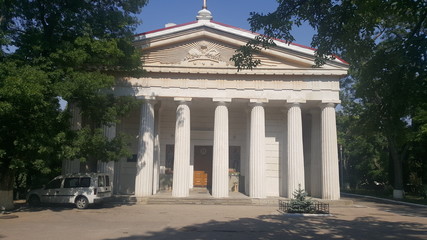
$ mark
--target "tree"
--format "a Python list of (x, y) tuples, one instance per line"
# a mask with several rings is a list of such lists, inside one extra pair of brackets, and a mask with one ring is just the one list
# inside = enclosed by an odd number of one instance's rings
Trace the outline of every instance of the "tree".
[(342, 168), (344, 179), (344, 185), (340, 187), (347, 189), (356, 189), (365, 188), (379, 190), (383, 190), (385, 186), (389, 185), (390, 176), (389, 171), (387, 144), (385, 137), (378, 131), (371, 130), (367, 132), (364, 119), (360, 117), (364, 110), (363, 106), (356, 101), (353, 88), (345, 85), (347, 83), (352, 83), (352, 81), (342, 81), (342, 87), (344, 89), (340, 92), (341, 108), (337, 112), (337, 125), (338, 143), (342, 146), (342, 160), (343, 168)]
[[(130, 98), (116, 98), (109, 90), (118, 83), (119, 78), (125, 76), (140, 76), (142, 72), (139, 53), (132, 45), (134, 27), (138, 22), (135, 16), (148, 0), (18, 0), (0, 0), (0, 118), (2, 123), (0, 141), (0, 207), (11, 208), (11, 193), (15, 173), (24, 171), (51, 172), (55, 166), (59, 165), (61, 159), (101, 160), (105, 161), (116, 160), (125, 154), (125, 142), (121, 136), (110, 142), (99, 135), (101, 127), (115, 122), (122, 115), (133, 106), (134, 101)], [(85, 127), (79, 132), (69, 132), (69, 112), (59, 110), (59, 97), (78, 106), (82, 112)]]
[(251, 68), (257, 65), (257, 61), (252, 59), (252, 55), (247, 53), (249, 48), (257, 51), (261, 47), (275, 47), (271, 44), (265, 44), (270, 38), (279, 38), (290, 42), (294, 40), (290, 32), (292, 28), (306, 22), (317, 31), (312, 40), (312, 47), (316, 48), (316, 65), (320, 66), (326, 61), (340, 55), (350, 63), (351, 87), (355, 89), (355, 97), (363, 109), (361, 116), (367, 131), (378, 131), (386, 138), (387, 148), (394, 167), (394, 181), (395, 197), (401, 197), (403, 187), (402, 164), (406, 160), (412, 136), (411, 120), (421, 114), (420, 109), (425, 109), (427, 96), (427, 35), (426, 25), (427, 17), (427, 2), (415, 0), (392, 0), (388, 1), (378, 0), (361, 1), (347, 0), (340, 1), (330, 0), (288, 0), (278, 1), (279, 5), (275, 11), (267, 14), (251, 13), (249, 20), (253, 31), (263, 31), (266, 36), (257, 42), (250, 42), (245, 46), (233, 57), (238, 68)]

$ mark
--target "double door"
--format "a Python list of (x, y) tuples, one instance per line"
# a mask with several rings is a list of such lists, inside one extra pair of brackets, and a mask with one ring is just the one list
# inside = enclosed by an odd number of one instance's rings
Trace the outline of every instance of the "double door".
[(194, 172), (193, 185), (194, 187), (211, 188), (212, 184), (212, 167), (213, 151), (213, 147), (211, 146), (195, 146), (194, 151)]

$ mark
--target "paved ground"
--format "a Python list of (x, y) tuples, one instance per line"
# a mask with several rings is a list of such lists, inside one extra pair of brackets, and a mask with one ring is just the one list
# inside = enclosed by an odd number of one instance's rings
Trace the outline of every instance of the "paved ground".
[(84, 210), (78, 210), (71, 207), (44, 207), (33, 209), (24, 208), (17, 212), (0, 215), (0, 239), (101, 239), (109, 240), (120, 239), (153, 239), (188, 239), (192, 240), (203, 239), (323, 239), (427, 239), (427, 208), (420, 208), (380, 202), (358, 198), (352, 198), (354, 205), (345, 207), (334, 206), (330, 209), (333, 216), (311, 217), (284, 215), (277, 211), (277, 207), (267, 206), (233, 206), (199, 205), (110, 205)]

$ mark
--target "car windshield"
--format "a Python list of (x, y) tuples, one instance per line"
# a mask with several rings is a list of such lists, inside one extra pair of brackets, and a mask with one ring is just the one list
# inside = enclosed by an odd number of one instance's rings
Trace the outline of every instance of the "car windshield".
[(53, 180), (47, 184), (45, 188), (48, 189), (60, 188), (61, 186), (62, 179), (55, 179)]

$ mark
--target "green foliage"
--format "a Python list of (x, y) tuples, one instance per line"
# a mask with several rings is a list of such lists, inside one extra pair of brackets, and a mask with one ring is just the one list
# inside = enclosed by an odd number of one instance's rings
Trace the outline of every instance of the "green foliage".
[(231, 57), (229, 61), (233, 61), (235, 66), (237, 67), (238, 71), (245, 69), (251, 70), (256, 67), (262, 62), (258, 59), (254, 59), (254, 54), (256, 54), (263, 48), (269, 48), (275, 45), (272, 39), (261, 36), (258, 36), (253, 40), (248, 41), (246, 45), (240, 47), (236, 50), (236, 54)]
[[(35, 180), (28, 177), (23, 177), (22, 173), (31, 175), (56, 173), (60, 170), (61, 160), (73, 158), (110, 161), (127, 155), (125, 137), (119, 136), (109, 141), (101, 133), (102, 126), (114, 123), (135, 105), (135, 100), (128, 97), (113, 97), (112, 90), (118, 79), (124, 76), (141, 76), (142, 72), (139, 51), (132, 46), (133, 30), (138, 22), (135, 16), (147, 2), (147, 0), (75, 0), (71, 1), (57, 0), (0, 0), (0, 118), (2, 124), (0, 130), (0, 187), (10, 184), (9, 171), (17, 172), (20, 179)], [(71, 133), (69, 123), (70, 113), (68, 108), (64, 111), (59, 109), (59, 97), (81, 108), (83, 116), (83, 130)]]
[[(66, 126), (64, 116), (59, 110), (59, 105), (58, 100), (52, 89), (49, 78), (45, 72), (36, 67), (23, 65), (19, 66), (16, 62), (0, 63), (0, 116), (2, 124), (0, 131), (0, 147), (2, 154), (0, 164), (2, 171), (21, 169), (33, 165), (43, 171), (48, 171), (46, 168), (50, 161), (54, 161), (54, 153), (56, 145), (61, 144), (55, 136)], [(42, 159), (47, 162), (44, 164), (38, 163)]]
[(106, 138), (102, 129), (98, 128), (94, 130), (87, 126), (80, 130), (76, 132), (76, 137), (71, 148), (69, 150), (69, 154), (66, 158), (70, 160), (79, 159), (82, 163), (93, 159), (104, 161), (106, 162), (111, 161), (116, 161), (121, 158), (130, 156), (128, 149), (123, 147), (125, 145), (129, 142), (126, 136), (122, 135), (117, 135), (114, 139), (110, 140)]

